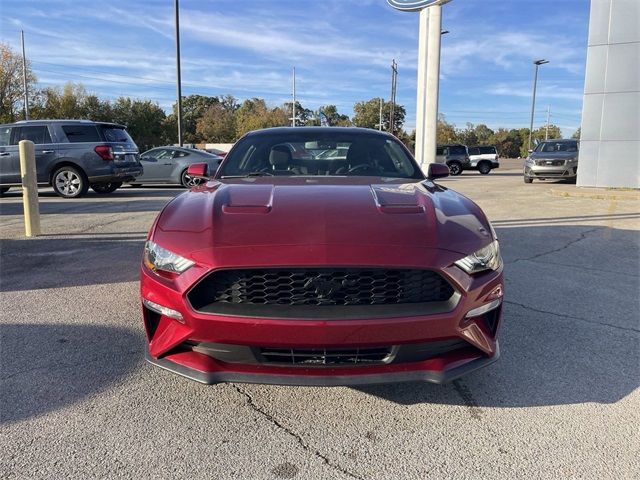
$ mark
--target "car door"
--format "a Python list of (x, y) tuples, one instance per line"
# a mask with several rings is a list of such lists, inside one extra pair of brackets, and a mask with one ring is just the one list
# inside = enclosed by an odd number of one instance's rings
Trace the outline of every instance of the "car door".
[(156, 157), (157, 161), (156, 165), (157, 175), (157, 181), (162, 182), (170, 182), (171, 178), (176, 162), (177, 157), (185, 154), (179, 150), (169, 149), (164, 149), (164, 151)]
[(14, 127), (10, 126), (4, 126), (0, 128), (0, 184), (7, 185), (13, 185), (20, 184), (20, 172), (18, 151), (18, 147), (13, 140)]
[(161, 148), (157, 148), (143, 153), (140, 158), (140, 162), (143, 167), (143, 174), (136, 178), (136, 183), (153, 182), (158, 181), (160, 174), (160, 170), (159, 165), (160, 161), (157, 157), (162, 157), (166, 155), (167, 149)]
[[(38, 183), (48, 183), (49, 179), (50, 166), (54, 163), (57, 153), (56, 145), (52, 143), (50, 132), (46, 125), (33, 125), (29, 126), (24, 126), (16, 127), (16, 131), (14, 135), (15, 141), (17, 143), (22, 140), (28, 140), (34, 143), (35, 156), (37, 176)], [(18, 171), (19, 169), (19, 159), (18, 161)]]

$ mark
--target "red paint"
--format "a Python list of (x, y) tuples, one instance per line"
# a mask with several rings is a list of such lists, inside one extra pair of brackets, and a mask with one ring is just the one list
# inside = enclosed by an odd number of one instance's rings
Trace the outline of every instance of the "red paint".
[[(351, 375), (418, 370), (445, 370), (474, 360), (483, 355), (492, 356), (497, 350), (496, 340), (481, 319), (464, 319), (465, 313), (495, 297), (495, 288), (504, 285), (501, 271), (483, 273), (472, 277), (453, 265), (455, 261), (492, 242), (488, 220), (478, 206), (467, 198), (453, 191), (422, 180), (386, 180), (372, 177), (264, 177), (241, 179), (214, 180), (181, 195), (168, 204), (158, 217), (149, 236), (155, 243), (195, 262), (195, 266), (175, 278), (164, 278), (141, 266), (141, 296), (182, 313), (185, 324), (163, 317), (148, 345), (153, 358), (163, 357), (176, 363), (205, 372), (227, 371), (288, 375)], [(460, 294), (459, 304), (447, 314), (375, 319), (317, 321), (244, 318), (201, 314), (192, 310), (186, 299), (186, 292), (201, 278), (214, 269), (270, 266), (357, 266), (425, 268), (439, 271)], [(427, 342), (446, 339), (464, 339), (471, 347), (421, 362), (357, 367), (311, 368), (226, 364), (200, 353), (171, 351), (185, 340), (269, 347), (307, 347), (372, 346)], [(431, 165), (430, 177), (445, 175), (438, 165)]]

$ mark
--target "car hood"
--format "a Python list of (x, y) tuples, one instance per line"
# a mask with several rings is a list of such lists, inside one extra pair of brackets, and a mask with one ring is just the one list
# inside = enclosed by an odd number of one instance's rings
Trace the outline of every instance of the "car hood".
[(427, 181), (406, 183), (396, 181), (376, 183), (362, 179), (330, 180), (290, 177), (286, 179), (251, 178), (234, 181), (212, 182), (179, 196), (167, 205), (157, 220), (152, 236), (155, 242), (182, 255), (187, 255), (201, 249), (239, 247), (324, 245), (365, 246), (382, 245), (400, 249), (404, 247), (422, 247), (468, 254), (491, 242), (491, 227), (479, 207), (469, 199), (455, 192)]

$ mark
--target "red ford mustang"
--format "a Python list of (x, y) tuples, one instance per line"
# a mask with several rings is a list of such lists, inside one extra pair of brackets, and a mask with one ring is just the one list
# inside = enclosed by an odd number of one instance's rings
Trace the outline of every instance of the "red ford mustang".
[[(446, 382), (493, 362), (500, 356), (496, 336), (501, 318), (503, 289), (502, 262), (496, 235), (481, 209), (467, 198), (432, 181), (447, 174), (447, 166), (431, 164), (426, 178), (406, 148), (391, 135), (366, 129), (306, 127), (269, 129), (250, 133), (238, 141), (211, 179), (172, 200), (159, 215), (150, 230), (141, 269), (141, 290), (144, 322), (148, 340), (148, 360), (153, 364), (206, 384), (226, 381), (305, 385), (347, 385), (409, 381)], [(208, 177), (205, 164), (191, 166), (189, 175)], [(310, 154), (297, 159), (292, 156), (291, 144)]]

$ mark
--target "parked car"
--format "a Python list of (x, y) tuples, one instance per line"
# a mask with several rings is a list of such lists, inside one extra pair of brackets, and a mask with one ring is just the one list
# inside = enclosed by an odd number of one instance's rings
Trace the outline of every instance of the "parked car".
[[(426, 178), (406, 147), (392, 135), (370, 129), (326, 127), (268, 129), (249, 133), (239, 140), (210, 179), (207, 164), (192, 164), (189, 173), (208, 181), (173, 199), (155, 219), (145, 246), (141, 268), (141, 303), (148, 344), (147, 359), (157, 366), (204, 383), (231, 382), (320, 385), (368, 384), (407, 381), (446, 382), (496, 361), (499, 355), (497, 335), (502, 315), (503, 281), (502, 262), (495, 232), (481, 209), (468, 198), (434, 182), (450, 173), (445, 165), (430, 164)], [(290, 144), (336, 149), (339, 144), (348, 146), (345, 159), (294, 158)]]
[(206, 162), (213, 173), (216, 169), (223, 158), (217, 155), (211, 154), (205, 151), (192, 148), (168, 146), (162, 147), (154, 148), (143, 153), (140, 157), (141, 162), (144, 168), (144, 173), (135, 180), (132, 185), (137, 186), (147, 183), (157, 183), (180, 184), (188, 188), (198, 184), (200, 180), (192, 178), (188, 175), (187, 170), (190, 164)]
[(479, 146), (468, 147), (468, 149), (470, 160), (470, 168), (477, 170), (482, 174), (488, 174), (492, 169), (499, 168), (499, 158), (497, 150), (495, 146), (486, 146), (483, 145)]
[(448, 145), (443, 145), (437, 146), (436, 155), (436, 161), (439, 163), (445, 163), (449, 168), (451, 175), (457, 176), (461, 174), (463, 170), (470, 169), (471, 165), (467, 146), (460, 144), (452, 144)]
[(229, 152), (220, 149), (214, 148), (205, 148), (207, 149), (203, 149), (208, 153), (210, 153), (218, 156), (224, 158), (227, 154)]
[(33, 120), (0, 125), (0, 193), (4, 193), (11, 187), (21, 185), (21, 179), (18, 143), (22, 140), (32, 140), (35, 145), (37, 180), (40, 186), (50, 185), (59, 196), (66, 198), (74, 198), (84, 195), (90, 187), (98, 193), (111, 193), (121, 186), (123, 182), (132, 181), (143, 172), (139, 159), (138, 148), (127, 132), (125, 126), (119, 124), (81, 120)]
[(534, 178), (539, 179), (564, 179), (574, 183), (577, 176), (579, 148), (579, 141), (572, 139), (557, 139), (555, 140), (549, 140), (539, 143), (534, 150), (531, 151), (524, 164), (524, 170), (523, 174), (525, 183), (532, 183)]

